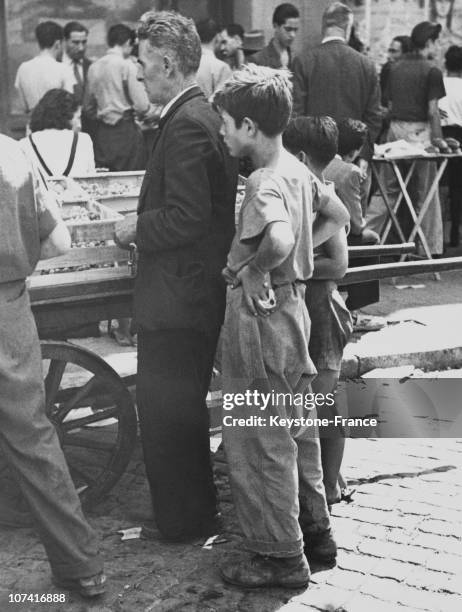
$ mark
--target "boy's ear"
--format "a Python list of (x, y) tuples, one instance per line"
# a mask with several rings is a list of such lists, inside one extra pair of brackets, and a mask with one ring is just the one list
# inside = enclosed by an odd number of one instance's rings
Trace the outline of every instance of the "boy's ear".
[(254, 137), (256, 134), (258, 130), (258, 125), (251, 119), (245, 116), (242, 122), (243, 124), (246, 128), (249, 136)]

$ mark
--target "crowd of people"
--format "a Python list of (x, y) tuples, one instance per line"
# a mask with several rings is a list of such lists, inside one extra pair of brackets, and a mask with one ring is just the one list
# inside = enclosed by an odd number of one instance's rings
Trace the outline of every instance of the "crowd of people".
[[(337, 390), (342, 354), (354, 325), (350, 312), (379, 299), (376, 283), (349, 288), (346, 304), (336, 286), (348, 267), (348, 245), (377, 244), (384, 205), (371, 187), (371, 160), (377, 139), (429, 142), (442, 136), (439, 101), (446, 133), (458, 137), (462, 128), (462, 49), (453, 46), (446, 55), (448, 78), (430, 62), (441, 27), (425, 21), (391, 43), (389, 60), (380, 77), (371, 59), (350, 45), (354, 14), (347, 5), (334, 1), (323, 14), (322, 43), (293, 57), (292, 44), (300, 27), (300, 12), (291, 4), (278, 5), (273, 16), (274, 36), (266, 47), (258, 30), (245, 33), (237, 23), (221, 28), (210, 19), (196, 24), (174, 12), (148, 12), (141, 17), (136, 35), (122, 23), (108, 29), (108, 53), (92, 63), (85, 57), (88, 29), (74, 21), (62, 28), (51, 21), (36, 26), (40, 55), (20, 66), (15, 83), (28, 116), (28, 135), (19, 143), (0, 135), (0, 191), (3, 203), (0, 213), (0, 303), (1, 459), (12, 468), (15, 491), (0, 498), (0, 524), (17, 525), (31, 514), (47, 551), (55, 583), (90, 597), (104, 593), (106, 579), (95, 536), (82, 514), (54, 427), (46, 417), (39, 344), (25, 285), (39, 258), (54, 257), (69, 248), (69, 236), (46, 184), (48, 175), (89, 173), (99, 166), (115, 171), (146, 169), (137, 212), (117, 224), (115, 241), (124, 248), (136, 241), (139, 257), (133, 308), (138, 332), (137, 409), (155, 527), (145, 532), (178, 543), (212, 535), (222, 528), (211, 464), (206, 397), (218, 348), (224, 396), (234, 398), (231, 426), (223, 426), (223, 441), (235, 507), (249, 557), (222, 564), (223, 580), (244, 587), (305, 587), (310, 581), (310, 560), (334, 565), (337, 549), (330, 521), (329, 507), (343, 498), (341, 469), (345, 431), (337, 425), (318, 432), (316, 415), (332, 420), (345, 409)], [(443, 251), (440, 201), (436, 192), (424, 220), (424, 231), (434, 255)], [(417, 175), (417, 207), (423, 200), (435, 170), (429, 162)], [(247, 173), (246, 192), (235, 228), (235, 200), (239, 168)], [(460, 204), (460, 173), (454, 164), (450, 181), (454, 212)], [(249, 392), (254, 401), (238, 402), (236, 397)], [(251, 418), (256, 425), (240, 427), (241, 420)], [(256, 399), (266, 397), (265, 410)]]

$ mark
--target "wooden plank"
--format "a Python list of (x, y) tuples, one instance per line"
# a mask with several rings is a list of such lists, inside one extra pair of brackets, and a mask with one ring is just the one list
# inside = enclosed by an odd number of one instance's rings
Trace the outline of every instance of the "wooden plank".
[(349, 259), (364, 258), (374, 256), (388, 256), (405, 254), (415, 252), (415, 243), (412, 242), (388, 245), (375, 245), (353, 246), (348, 247)]
[(120, 248), (116, 245), (109, 246), (72, 248), (64, 255), (45, 260), (40, 261), (36, 267), (36, 271), (48, 270), (52, 269), (85, 265), (100, 265), (109, 263), (122, 262), (126, 263), (129, 258), (129, 251)]
[(406, 275), (410, 275), (437, 272), (456, 270), (462, 269), (462, 257), (455, 257), (442, 259), (394, 263), (365, 266), (349, 269), (344, 277), (339, 284), (342, 285), (359, 283), (367, 281)]
[(42, 304), (62, 302), (78, 302), (96, 298), (100, 296), (130, 294), (133, 289), (134, 279), (130, 277), (125, 268), (101, 268), (77, 272), (31, 277), (29, 283), (29, 290), (32, 304)]

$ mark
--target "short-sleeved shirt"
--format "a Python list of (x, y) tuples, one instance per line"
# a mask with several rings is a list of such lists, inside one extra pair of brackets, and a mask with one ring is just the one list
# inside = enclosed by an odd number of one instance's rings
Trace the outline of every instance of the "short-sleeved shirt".
[(36, 105), (45, 94), (52, 89), (63, 89), (73, 93), (74, 85), (76, 81), (73, 73), (69, 66), (57, 61), (49, 55), (39, 55), (34, 58), (21, 64), (18, 69), (15, 82), (15, 87), (18, 93), (19, 98), (20, 110), (27, 113), (31, 112)]
[(289, 224), (295, 239), (294, 247), (284, 262), (270, 272), (272, 284), (277, 286), (310, 278), (313, 271), (313, 249), (312, 234), (313, 212), (322, 209), (331, 197), (328, 190), (324, 191), (323, 186), (315, 182), (306, 166), (289, 153), (285, 151), (276, 169), (261, 168), (252, 173), (247, 180), (245, 196), (240, 211), (236, 234), (228, 258), (228, 268), (236, 273), (254, 257), (266, 228), (273, 222), (283, 222)]
[(362, 213), (361, 200), (362, 192), (361, 187), (362, 179), (360, 170), (356, 165), (344, 161), (337, 155), (327, 167), (324, 172), (324, 175), (327, 180), (333, 182), (335, 186), (335, 191), (342, 202), (348, 210), (350, 217), (350, 230), (352, 235), (360, 235), (365, 226), (365, 220)]
[(391, 118), (399, 121), (428, 122), (428, 103), (432, 100), (438, 100), (445, 96), (445, 90), (442, 72), (435, 66), (425, 59), (412, 54), (396, 62), (391, 68), (388, 83), (388, 90), (384, 95), (392, 102)]
[(17, 141), (0, 134), (0, 283), (10, 282), (24, 279), (32, 273), (38, 261), (40, 253), (40, 242), (47, 238), (56, 226), (59, 218), (59, 211), (54, 209), (49, 199), (53, 196), (41, 191), (38, 187), (38, 181), (29, 162)]

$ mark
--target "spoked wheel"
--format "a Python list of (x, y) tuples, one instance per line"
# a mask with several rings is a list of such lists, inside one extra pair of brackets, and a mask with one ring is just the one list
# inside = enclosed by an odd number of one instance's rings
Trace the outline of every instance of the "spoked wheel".
[(133, 401), (122, 380), (111, 366), (93, 352), (66, 342), (43, 341), (41, 345), (45, 379), (47, 415), (55, 426), (75, 485), (84, 507), (89, 508), (107, 494), (122, 475), (130, 459), (136, 440), (137, 419)]

